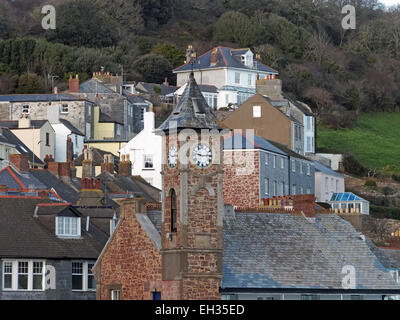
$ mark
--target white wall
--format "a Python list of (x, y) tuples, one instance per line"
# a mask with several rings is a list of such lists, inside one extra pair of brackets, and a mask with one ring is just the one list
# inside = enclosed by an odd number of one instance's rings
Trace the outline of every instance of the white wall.
[(67, 140), (69, 136), (73, 143), (73, 153), (79, 156), (82, 152), (84, 145), (84, 136), (77, 135), (73, 133), (66, 127), (61, 123), (57, 124), (51, 124), (55, 132), (55, 162), (67, 162), (66, 150)]
[[(326, 174), (321, 172), (315, 171), (315, 194), (317, 202), (326, 202), (330, 200), (333, 193), (340, 193), (345, 192), (345, 186), (344, 177), (340, 177)], [(336, 187), (337, 184), (337, 189)]]
[[(148, 181), (152, 179), (152, 185), (160, 189), (162, 188), (161, 169), (162, 171), (162, 137), (157, 135), (154, 133), (155, 125), (155, 118), (153, 112), (144, 112), (144, 129), (136, 136), (127, 143), (120, 151), (121, 156), (129, 154), (132, 165), (132, 175), (138, 175)], [(148, 169), (144, 168), (144, 155), (153, 155), (153, 169)]]

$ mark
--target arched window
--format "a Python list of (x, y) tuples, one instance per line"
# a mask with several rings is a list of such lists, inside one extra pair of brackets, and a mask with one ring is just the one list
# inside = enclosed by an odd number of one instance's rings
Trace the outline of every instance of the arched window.
[(174, 189), (171, 189), (170, 193), (171, 211), (171, 232), (177, 232), (177, 205), (176, 194)]

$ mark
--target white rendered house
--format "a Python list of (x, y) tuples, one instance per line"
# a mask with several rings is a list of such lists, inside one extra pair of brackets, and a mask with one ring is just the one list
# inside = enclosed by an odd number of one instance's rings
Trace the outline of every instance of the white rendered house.
[(155, 134), (155, 113), (150, 109), (150, 111), (144, 113), (144, 129), (128, 142), (120, 151), (120, 156), (129, 154), (132, 165), (132, 176), (140, 176), (153, 186), (160, 189), (162, 188), (162, 180), (161, 176), (162, 164), (162, 137)]
[[(196, 81), (199, 86), (204, 85), (208, 85), (215, 86), (218, 90), (218, 96), (217, 109), (230, 106), (236, 107), (239, 106), (256, 93), (256, 83), (257, 79), (275, 79), (279, 72), (256, 60), (253, 53), (249, 48), (239, 49), (234, 49), (226, 47), (217, 47), (196, 58), (193, 64), (193, 70)], [(192, 70), (192, 65), (187, 63), (177, 68), (172, 71), (177, 74), (177, 86), (181, 87), (188, 81), (189, 75)]]
[(73, 159), (77, 158), (81, 154), (84, 147), (84, 143), (85, 135), (81, 132), (67, 120), (60, 118), (60, 113), (63, 113), (63, 109), (62, 106), (56, 103), (48, 106), (47, 111), (47, 116), (50, 123), (52, 127), (55, 132), (55, 145), (54, 158), (56, 162), (67, 162), (67, 141), (70, 137), (73, 147)]

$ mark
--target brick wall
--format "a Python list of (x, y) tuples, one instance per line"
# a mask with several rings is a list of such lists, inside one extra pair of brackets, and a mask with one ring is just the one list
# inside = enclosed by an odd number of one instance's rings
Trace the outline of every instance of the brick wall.
[[(223, 192), (224, 202), (235, 206), (248, 207), (258, 207), (260, 203), (260, 173), (260, 164), (259, 151), (224, 151), (224, 171)], [(254, 162), (254, 166), (249, 164)]]
[(119, 225), (107, 246), (106, 250), (100, 258), (96, 267), (95, 274), (97, 283), (98, 299), (106, 300), (110, 299), (110, 290), (116, 287), (121, 287), (121, 299), (126, 300), (145, 300), (152, 299), (152, 291), (155, 290), (162, 293), (162, 299), (180, 299), (179, 283), (175, 281), (161, 281), (161, 255), (145, 232), (142, 228), (136, 217), (136, 210), (139, 200), (135, 199), (126, 199), (121, 202), (122, 217)]

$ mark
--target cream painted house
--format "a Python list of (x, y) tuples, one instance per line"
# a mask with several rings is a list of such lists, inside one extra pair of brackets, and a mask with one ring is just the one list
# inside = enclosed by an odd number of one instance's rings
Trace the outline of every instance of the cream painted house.
[(25, 146), (31, 150), (39, 159), (43, 161), (45, 159), (46, 155), (54, 157), (55, 155), (55, 132), (49, 121), (45, 120), (31, 120), (29, 115), (25, 112), (18, 121), (1, 121), (0, 126), (8, 128), (17, 138), (23, 142)]
[(132, 175), (136, 176), (140, 176), (156, 188), (161, 189), (162, 185), (161, 171), (162, 169), (162, 137), (154, 133), (155, 127), (155, 115), (153, 111), (144, 112), (144, 129), (136, 136), (127, 143), (120, 151), (121, 156), (124, 155), (129, 155), (132, 165)]

